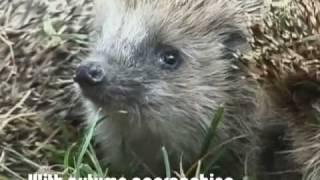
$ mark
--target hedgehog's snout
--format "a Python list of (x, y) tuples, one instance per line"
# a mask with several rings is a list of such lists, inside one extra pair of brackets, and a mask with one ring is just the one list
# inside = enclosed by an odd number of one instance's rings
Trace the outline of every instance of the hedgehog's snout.
[(103, 82), (104, 79), (106, 75), (104, 70), (102, 66), (97, 63), (91, 62), (92, 63), (84, 64), (80, 65), (76, 70), (74, 81), (78, 83), (81, 86), (90, 86), (97, 85)]

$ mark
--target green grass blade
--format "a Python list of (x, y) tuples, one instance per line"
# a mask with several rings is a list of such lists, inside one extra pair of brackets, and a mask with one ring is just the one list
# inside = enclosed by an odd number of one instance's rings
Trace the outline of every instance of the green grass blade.
[(215, 152), (215, 156), (210, 162), (204, 170), (204, 174), (209, 173), (209, 172), (214, 165), (221, 159), (223, 158), (226, 153), (226, 150), (222, 148), (223, 149), (220, 149)]
[(88, 132), (87, 134), (86, 132), (86, 138), (85, 136), (84, 142), (81, 147), (80, 152), (77, 159), (75, 168), (76, 170), (76, 174), (75, 172), (76, 177), (80, 177), (80, 172), (77, 170), (81, 169), (79, 168), (87, 151), (90, 144), (91, 140), (94, 135), (94, 132), (97, 125), (100, 121), (104, 119), (104, 117), (100, 118), (101, 119), (96, 118), (96, 119), (93, 123), (91, 127), (89, 127)]
[[(202, 160), (204, 160), (208, 155), (209, 150), (210, 146), (211, 145), (213, 140), (218, 143), (218, 140), (215, 135), (216, 135), (216, 133), (218, 126), (222, 120), (224, 115), (224, 108), (222, 107), (220, 107), (215, 113), (210, 127), (209, 128), (207, 134), (205, 138), (202, 146), (200, 155), (199, 159)], [(198, 163), (195, 163), (187, 170), (186, 175), (188, 177), (195, 171), (198, 165)]]
[(222, 107), (220, 107), (216, 112), (212, 121), (211, 127), (208, 130), (208, 132), (205, 138), (201, 151), (201, 156), (199, 157), (202, 157), (207, 153), (213, 138), (216, 134), (216, 129), (217, 131), (218, 126), (222, 120), (224, 115), (224, 108)]
[(72, 144), (67, 150), (64, 157), (64, 165), (65, 169), (69, 169), (70, 167), (70, 163), (69, 165), (70, 160), (71, 152), (75, 146), (77, 144)]
[(168, 153), (165, 147), (162, 147), (162, 152), (164, 160), (166, 175), (166, 177), (170, 178), (171, 176), (171, 171), (170, 164), (169, 160)]
[(92, 162), (95, 169), (96, 170), (99, 177), (104, 177), (104, 173), (101, 166), (99, 161), (92, 146), (93, 145), (89, 145), (89, 148), (88, 155), (90, 158)]

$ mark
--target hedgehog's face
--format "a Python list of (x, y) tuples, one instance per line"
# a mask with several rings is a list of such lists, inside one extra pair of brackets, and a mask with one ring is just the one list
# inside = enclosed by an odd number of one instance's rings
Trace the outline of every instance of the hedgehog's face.
[[(100, 22), (99, 36), (96, 45), (89, 58), (81, 64), (76, 73), (76, 80), (80, 86), (83, 94), (95, 104), (107, 110), (128, 111), (130, 107), (149, 107), (172, 106), (176, 108), (184, 106), (185, 99), (205, 101), (207, 107), (218, 103), (222, 103), (225, 91), (227, 91), (229, 72), (231, 65), (230, 49), (234, 49), (244, 44), (243, 34), (240, 29), (238, 16), (233, 5), (218, 1), (196, 0), (203, 3), (194, 3), (176, 4), (171, 1), (137, 2), (133, 5), (110, 0), (105, 2), (109, 7), (99, 16), (106, 16)], [(198, 102), (192, 102), (196, 107)]]

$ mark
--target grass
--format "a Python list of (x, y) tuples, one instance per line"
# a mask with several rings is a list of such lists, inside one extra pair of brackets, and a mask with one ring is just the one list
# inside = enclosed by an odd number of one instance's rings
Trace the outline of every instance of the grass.
[[(108, 177), (111, 173), (99, 162), (92, 143), (96, 126), (103, 120), (96, 117), (93, 124), (84, 131), (82, 138), (78, 143), (71, 144), (65, 151), (52, 149), (51, 150), (56, 159), (57, 163), (54, 167), (59, 167), (57, 173), (64, 177), (88, 177), (88, 175), (92, 175), (94, 177)], [(170, 162), (170, 158), (165, 147), (161, 149), (163, 156), (166, 177), (170, 177), (174, 174), (180, 177), (198, 177), (202, 174), (208, 174), (214, 172), (215, 174), (219, 174), (219, 161), (224, 158), (226, 152), (224, 148), (225, 146), (218, 143), (217, 135), (216, 133), (220, 123), (223, 119), (224, 112), (224, 108), (219, 108), (215, 114), (211, 125), (202, 147), (198, 147), (201, 149), (201, 156), (199, 157), (199, 161), (195, 162), (189, 169), (183, 169), (181, 164), (180, 172), (172, 172)], [(42, 166), (28, 159), (27, 159), (21, 154), (15, 152), (17, 156), (24, 159), (24, 161), (38, 169)], [(12, 175), (20, 180), (25, 179), (17, 174), (11, 173)], [(205, 167), (203, 162), (208, 161), (209, 156), (214, 154), (214, 158), (210, 159), (208, 164), (207, 162)]]
[[(90, 174), (94, 176), (103, 177), (107, 177), (108, 173), (108, 170), (104, 171), (103, 167), (100, 163), (95, 153), (93, 146), (91, 145), (91, 141), (94, 135), (94, 131), (97, 125), (102, 119), (97, 119), (93, 125), (89, 127), (84, 135), (83, 141), (80, 146), (73, 145), (69, 148), (65, 154), (64, 161), (64, 167), (67, 175), (75, 177), (86, 177)], [(208, 173), (209, 168), (201, 167), (202, 161), (206, 159), (209, 154), (213, 153), (210, 149), (210, 145), (215, 142), (211, 141), (216, 138), (216, 131), (219, 125), (223, 118), (224, 110), (223, 108), (219, 108), (214, 117), (210, 128), (204, 142), (200, 159), (185, 173), (182, 167), (178, 175), (181, 177), (189, 177), (193, 176), (198, 177), (202, 173)], [(162, 151), (165, 169), (166, 177), (172, 177), (172, 172), (169, 158), (168, 153), (165, 147), (162, 147), (161, 151)], [(210, 166), (214, 166), (214, 165), (221, 157), (224, 153), (218, 153), (224, 148), (220, 146), (220, 148), (215, 149), (214, 153), (216, 153), (215, 160), (211, 161)], [(76, 154), (71, 152), (77, 147)]]
[[(64, 151), (59, 150), (51, 149), (51, 151), (55, 156), (57, 160), (55, 167), (60, 167), (59, 172), (55, 172), (65, 177), (88, 177), (88, 175), (92, 175), (94, 177), (107, 177), (109, 174), (108, 169), (106, 169), (102, 166), (97, 157), (93, 146), (92, 145), (92, 139), (93, 139), (96, 126), (103, 120), (96, 118), (93, 124), (85, 130), (83, 134), (83, 138), (77, 143), (72, 144)], [(211, 152), (209, 148), (215, 136), (216, 129), (223, 118), (223, 108), (220, 108), (215, 115), (213, 120), (212, 125), (204, 142), (202, 149), (202, 154), (198, 162), (194, 162), (196, 163), (186, 171), (181, 167), (180, 172), (175, 173), (180, 177), (199, 177), (201, 173), (208, 173), (208, 168), (202, 166), (202, 161), (206, 159)], [(172, 172), (169, 158), (168, 153), (164, 146), (161, 150), (163, 155), (165, 170), (166, 177), (171, 177), (173, 172)], [(25, 158), (25, 156), (15, 151), (11, 151), (17, 156), (24, 160), (28, 164), (36, 168), (40, 169), (42, 166), (38, 164), (29, 159)], [(221, 157), (224, 153), (216, 153), (220, 150), (219, 148), (214, 151), (216, 154), (215, 160), (211, 161), (210, 166), (213, 166)], [(11, 173), (14, 177), (21, 180), (24, 180), (25, 178), (11, 171)]]
[[(96, 118), (92, 126), (87, 129), (83, 136), (83, 139), (80, 145), (75, 144), (71, 145), (65, 153), (63, 162), (64, 172), (64, 176), (81, 177), (86, 177), (89, 175), (100, 177), (108, 177), (108, 169), (104, 170), (104, 167), (100, 163), (96, 155), (93, 147), (91, 142), (94, 136), (95, 127), (103, 120)], [(209, 148), (212, 143), (212, 139), (216, 136), (215, 132), (218, 127), (219, 123), (222, 121), (224, 112), (223, 108), (219, 108), (215, 115), (213, 119), (211, 128), (209, 129), (208, 134), (205, 139), (202, 149), (202, 154), (200, 159), (185, 173), (182, 167), (179, 173), (177, 171), (177, 175), (181, 177), (190, 177), (192, 176), (199, 177), (200, 173), (207, 173), (208, 168), (201, 168), (202, 161), (206, 159), (211, 152)], [(173, 172), (172, 172), (169, 158), (168, 153), (165, 147), (162, 147), (161, 151), (163, 155), (164, 164), (166, 177), (171, 177)], [(217, 157), (209, 164), (213, 165), (215, 164), (222, 154), (222, 152)], [(214, 151), (217, 152), (220, 150), (219, 148)]]
[[(80, 146), (72, 145), (65, 154), (64, 158), (64, 162), (65, 176), (70, 176), (78, 178), (81, 177), (88, 177), (86, 176), (91, 175), (94, 177), (106, 177), (108, 173), (108, 170), (104, 170), (103, 166), (100, 163), (97, 157), (91, 142), (93, 138), (96, 126), (100, 123), (103, 118), (95, 118), (94, 122), (90, 128), (89, 126), (83, 137), (82, 143), (80, 143)], [(74, 149), (76, 149), (74, 154), (73, 151)]]

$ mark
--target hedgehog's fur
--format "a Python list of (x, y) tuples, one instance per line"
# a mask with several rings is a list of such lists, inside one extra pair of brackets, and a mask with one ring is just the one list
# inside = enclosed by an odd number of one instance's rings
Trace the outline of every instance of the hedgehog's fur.
[[(153, 175), (164, 174), (160, 146), (165, 145), (169, 153), (174, 170), (178, 170), (177, 166), (180, 156), (183, 152), (183, 162), (187, 165), (197, 160), (205, 134), (211, 123), (212, 116), (221, 103), (225, 108), (225, 117), (217, 131), (218, 136), (224, 141), (234, 140), (228, 146), (237, 158), (223, 166), (230, 174), (238, 178), (256, 171), (256, 155), (259, 124), (257, 120), (268, 119), (277, 119), (279, 115), (266, 107), (263, 101), (264, 95), (256, 99), (258, 90), (253, 82), (249, 79), (243, 78), (246, 74), (231, 66), (236, 62), (232, 58), (232, 53), (235, 49), (248, 50), (248, 45), (244, 38), (247, 34), (245, 26), (247, 20), (246, 11), (254, 11), (256, 1), (192, 0), (153, 0), (138, 1), (122, 0), (99, 0), (97, 15), (97, 27), (100, 33), (90, 56), (81, 64), (96, 63), (105, 69), (110, 79), (109, 85), (101, 84), (95, 87), (81, 87), (78, 91), (82, 93), (88, 112), (88, 122), (91, 123), (99, 109), (98, 117), (109, 117), (102, 121), (97, 130), (97, 139), (100, 143), (104, 152), (105, 162), (111, 162), (111, 166), (123, 172), (140, 166), (139, 171)], [(183, 53), (184, 61), (184, 66), (172, 72), (165, 73), (145, 59), (144, 55), (150, 53), (152, 48), (158, 43), (173, 46)], [(120, 97), (115, 91), (108, 92), (107, 88), (121, 82), (129, 84), (139, 84), (144, 91), (139, 93), (123, 91)], [(125, 110), (126, 114), (122, 114), (121, 107)], [(150, 60), (154, 59), (151, 54)]]
[(320, 132), (319, 127), (320, 103), (320, 21), (319, 17), (320, 13), (320, 1), (316, 0), (293, 0), (288, 6), (282, 7), (271, 7), (271, 11), (269, 15), (265, 17), (264, 23), (253, 23), (250, 27), (253, 37), (251, 45), (254, 51), (241, 57), (242, 62), (248, 67), (251, 75), (259, 81), (265, 92), (267, 92), (279, 109), (284, 110), (289, 118), (284, 118), (289, 122), (288, 135), (292, 142), (292, 148), (291, 155), (299, 166), (304, 177), (309, 180), (320, 180)]

